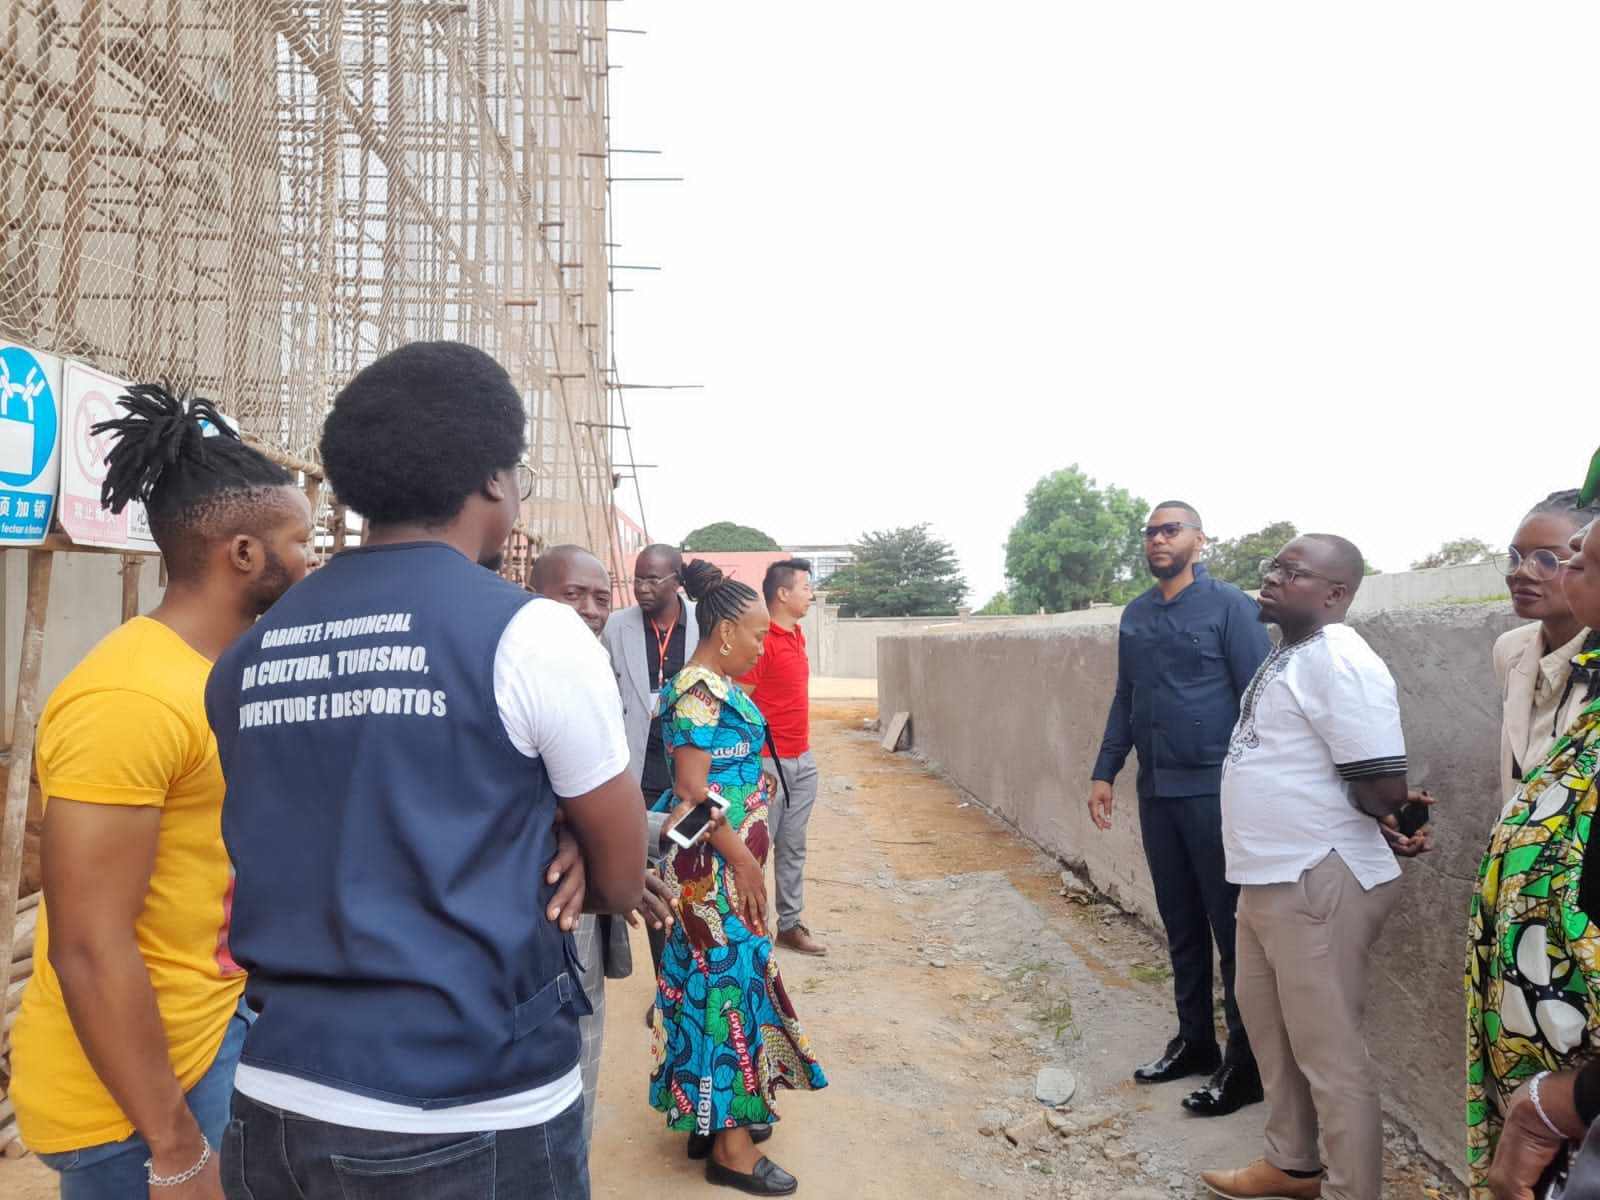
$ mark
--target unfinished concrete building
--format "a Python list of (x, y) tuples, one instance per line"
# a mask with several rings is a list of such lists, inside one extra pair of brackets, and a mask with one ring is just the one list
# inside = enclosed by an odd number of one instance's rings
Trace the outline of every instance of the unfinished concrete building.
[[(346, 540), (345, 515), (317, 480), (316, 441), (333, 394), (360, 366), (405, 341), (454, 338), (486, 349), (507, 367), (525, 397), (535, 490), (509, 552), (509, 573), (521, 572), (542, 542), (579, 541), (615, 562), (611, 401), (620, 396), (610, 368), (606, 0), (594, 0), (7, 0), (0, 8), (0, 338), (129, 380), (167, 380), (209, 396), (318, 495), (323, 546)], [(53, 681), (116, 622), (117, 558), (81, 553), (57, 535), (35, 550), (0, 560), (0, 709), (15, 695), (0, 838), (0, 1154), (21, 1152), (4, 1087), (10, 1023), (30, 968), (38, 895), (23, 879), (34, 721)], [(135, 557), (122, 560), (122, 616), (146, 606)], [(47, 617), (52, 566), (59, 558), (57, 608)], [(6, 635), (26, 607), (18, 658)]]
[(0, 24), (0, 336), (129, 378), (170, 378), (218, 399), (248, 432), (296, 459), (310, 460), (330, 397), (365, 362), (400, 342), (450, 337), (482, 347), (506, 365), (526, 396), (538, 489), (525, 518), (536, 537), (608, 547), (611, 525), (606, 2), (597, 0), (9, 0)]

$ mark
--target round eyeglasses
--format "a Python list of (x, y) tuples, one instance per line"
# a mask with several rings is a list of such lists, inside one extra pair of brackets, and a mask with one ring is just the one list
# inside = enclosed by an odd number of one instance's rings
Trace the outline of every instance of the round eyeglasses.
[(1274, 558), (1262, 558), (1258, 565), (1260, 577), (1264, 580), (1272, 576), (1276, 576), (1291, 584), (1301, 577), (1315, 578), (1337, 585), (1343, 586), (1343, 582), (1326, 575), (1306, 569), (1294, 564), (1285, 564)]
[(1543, 581), (1553, 579), (1571, 559), (1562, 558), (1550, 549), (1540, 547), (1525, 556), (1514, 547), (1494, 556), (1493, 560), (1497, 568), (1508, 577), (1523, 571), (1532, 579)]

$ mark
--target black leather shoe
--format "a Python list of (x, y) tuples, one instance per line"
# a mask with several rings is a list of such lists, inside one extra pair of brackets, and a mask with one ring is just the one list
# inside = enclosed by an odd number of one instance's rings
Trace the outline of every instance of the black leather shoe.
[(1206, 1086), (1193, 1092), (1182, 1101), (1182, 1107), (1195, 1116), (1206, 1117), (1226, 1115), (1235, 1112), (1240, 1108), (1263, 1100), (1263, 1090), (1259, 1075), (1254, 1066), (1224, 1064), (1215, 1073)]
[[(715, 1140), (715, 1134), (690, 1133), (688, 1140), (687, 1155), (690, 1160), (702, 1160), (708, 1158)], [(769, 1123), (753, 1123), (745, 1127), (753, 1144), (761, 1144), (772, 1136), (773, 1126)]]
[(1134, 1081), (1143, 1084), (1159, 1083), (1216, 1071), (1220, 1063), (1220, 1052), (1214, 1043), (1204, 1047), (1190, 1043), (1181, 1038), (1173, 1038), (1161, 1057), (1136, 1069), (1133, 1074)]
[(706, 1178), (709, 1183), (735, 1188), (750, 1194), (771, 1196), (791, 1194), (797, 1190), (798, 1183), (797, 1179), (764, 1156), (757, 1163), (753, 1172), (746, 1174), (724, 1167), (712, 1160), (706, 1162)]

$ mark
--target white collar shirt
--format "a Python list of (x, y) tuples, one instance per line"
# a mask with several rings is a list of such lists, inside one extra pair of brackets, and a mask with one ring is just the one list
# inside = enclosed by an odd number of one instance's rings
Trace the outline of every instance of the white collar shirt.
[(1397, 877), (1401, 871), (1374, 818), (1355, 807), (1352, 781), (1406, 775), (1405, 747), (1394, 680), (1384, 662), (1352, 628), (1338, 622), (1294, 644), (1275, 649), (1261, 665), (1246, 692), (1224, 764), (1221, 786), (1221, 809), (1227, 880), (1244, 886), (1291, 882), (1336, 851), (1365, 890)]

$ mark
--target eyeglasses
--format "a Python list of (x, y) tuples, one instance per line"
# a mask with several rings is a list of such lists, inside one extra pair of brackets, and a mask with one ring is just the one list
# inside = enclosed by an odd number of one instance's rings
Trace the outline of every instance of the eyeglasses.
[(665, 584), (669, 581), (677, 577), (675, 572), (662, 576), (636, 576), (633, 582), (636, 586), (640, 586), (653, 590)]
[(1510, 576), (1525, 568), (1527, 576), (1535, 580), (1545, 581), (1555, 578), (1559, 572), (1571, 559), (1563, 559), (1549, 549), (1539, 548), (1525, 556), (1512, 546), (1492, 559), (1503, 574)]
[(519, 500), (526, 503), (533, 495), (536, 483), (536, 473), (530, 465), (524, 462), (519, 462), (515, 468), (516, 482)]
[(1169, 522), (1158, 525), (1146, 526), (1143, 530), (1143, 536), (1146, 541), (1151, 541), (1160, 536), (1170, 540), (1178, 536), (1182, 529), (1202, 529), (1199, 524), (1188, 522)]
[(1286, 582), (1292, 583), (1300, 577), (1307, 577), (1320, 579), (1333, 584), (1343, 586), (1344, 582), (1323, 574), (1311, 571), (1297, 565), (1285, 564), (1275, 558), (1262, 558), (1259, 563), (1259, 574), (1263, 580), (1273, 575), (1279, 576)]

